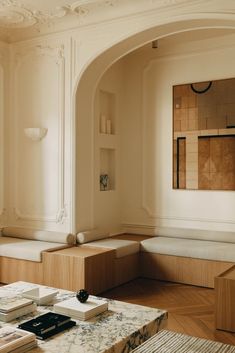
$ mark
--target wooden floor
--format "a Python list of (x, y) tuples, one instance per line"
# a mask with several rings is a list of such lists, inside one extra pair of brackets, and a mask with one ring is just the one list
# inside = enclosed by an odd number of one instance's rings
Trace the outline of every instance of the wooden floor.
[(103, 293), (102, 296), (109, 298), (146, 306), (163, 309), (167, 309), (169, 317), (167, 329), (178, 332), (194, 336), (208, 339), (230, 344), (235, 345), (235, 334), (215, 329), (214, 320), (214, 302), (215, 298), (213, 289), (204, 288), (186, 285), (176, 284), (145, 279), (137, 279), (126, 284)]

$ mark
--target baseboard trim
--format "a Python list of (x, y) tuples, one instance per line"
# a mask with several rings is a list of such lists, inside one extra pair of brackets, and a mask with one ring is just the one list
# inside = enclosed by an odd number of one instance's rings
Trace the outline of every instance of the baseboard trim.
[(146, 235), (153, 236), (157, 234), (157, 227), (155, 226), (142, 225), (134, 224), (122, 224), (122, 226), (124, 230), (125, 233), (133, 234)]

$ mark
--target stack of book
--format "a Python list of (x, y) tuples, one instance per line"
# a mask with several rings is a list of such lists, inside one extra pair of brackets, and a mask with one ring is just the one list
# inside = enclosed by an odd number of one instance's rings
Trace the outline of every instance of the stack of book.
[(48, 338), (56, 334), (72, 327), (76, 325), (76, 322), (71, 320), (71, 317), (54, 313), (52, 312), (48, 312), (48, 313), (41, 315), (34, 319), (27, 321), (17, 326), (21, 329), (34, 333), (38, 339), (42, 339), (43, 340)]
[(28, 332), (22, 330), (14, 327), (6, 326), (2, 328), (0, 328), (0, 353), (22, 353), (27, 351), (37, 346), (37, 343), (35, 334)]
[(36, 310), (37, 307), (35, 303), (33, 303), (33, 300), (20, 297), (16, 296), (15, 297), (11, 297), (5, 296), (7, 297), (0, 297), (0, 320), (6, 322), (12, 321), (13, 320), (21, 316), (23, 316), (32, 312)]
[(23, 292), (22, 291), (22, 296), (26, 298), (31, 299), (38, 305), (44, 305), (53, 300), (56, 295), (57, 295), (59, 291), (54, 289), (41, 287), (36, 287), (34, 288), (29, 289), (31, 290), (27, 290)]
[(84, 303), (79, 302), (76, 298), (71, 298), (56, 304), (54, 304), (54, 312), (66, 315), (68, 315), (75, 319), (84, 321), (89, 319), (107, 310), (108, 308), (108, 304), (106, 301), (99, 299), (94, 298), (90, 298)]

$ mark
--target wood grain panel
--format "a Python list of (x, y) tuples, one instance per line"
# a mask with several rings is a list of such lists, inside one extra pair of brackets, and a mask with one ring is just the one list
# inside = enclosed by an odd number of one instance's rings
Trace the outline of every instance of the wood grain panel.
[(139, 271), (140, 267), (140, 257), (139, 253), (135, 254), (134, 254), (120, 258), (115, 259), (115, 286), (116, 286), (129, 281), (138, 277), (140, 273)]
[(152, 236), (145, 235), (133, 234), (120, 234), (122, 235), (117, 235), (112, 237), (111, 239), (115, 239), (130, 240), (140, 242), (144, 240), (152, 238)]
[(105, 249), (91, 248), (83, 246), (79, 246), (54, 252), (46, 253), (45, 252), (43, 260), (44, 268), (44, 283), (54, 287), (76, 291), (79, 289), (84, 288), (88, 290), (92, 294), (97, 294), (113, 286), (114, 284), (114, 251)]
[(212, 261), (206, 260), (183, 257), (165, 255), (149, 253), (141, 253), (141, 275), (144, 277), (157, 279), (175, 282), (184, 283), (207, 287), (214, 288), (214, 278), (223, 272), (231, 267), (234, 263), (228, 262)]
[(72, 290), (76, 290), (80, 288), (84, 288), (84, 262), (82, 257), (69, 256), (65, 254), (61, 254), (58, 252), (51, 252), (49, 253), (45, 253), (43, 261), (44, 279), (44, 284), (50, 286), (63, 289)]
[(235, 332), (235, 273), (235, 265), (232, 268), (223, 273), (219, 276), (215, 278), (215, 318), (216, 328), (228, 331)]
[(0, 257), (0, 281), (3, 283), (11, 283), (17, 281), (26, 281), (41, 284), (43, 284), (43, 267), (42, 263), (24, 260), (5, 257)]
[(115, 251), (109, 249), (109, 251), (99, 254), (95, 256), (89, 257), (85, 259), (85, 287), (90, 293), (94, 294), (98, 294), (102, 292), (108, 288), (112, 288), (114, 285), (114, 261)]

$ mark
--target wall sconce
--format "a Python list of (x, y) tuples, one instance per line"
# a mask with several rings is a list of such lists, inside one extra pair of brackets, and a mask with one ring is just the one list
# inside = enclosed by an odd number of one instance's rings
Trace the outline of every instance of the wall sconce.
[(43, 139), (46, 135), (48, 130), (47, 128), (25, 128), (24, 131), (25, 135), (30, 139), (33, 141), (39, 141)]

